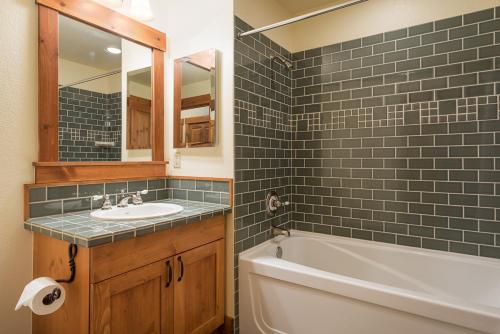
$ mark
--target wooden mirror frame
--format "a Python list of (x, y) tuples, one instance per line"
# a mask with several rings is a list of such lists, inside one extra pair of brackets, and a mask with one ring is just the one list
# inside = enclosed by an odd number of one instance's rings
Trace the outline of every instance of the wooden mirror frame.
[[(174, 108), (173, 131), (173, 144), (174, 148), (192, 148), (213, 147), (217, 145), (217, 138), (218, 130), (217, 121), (218, 115), (218, 102), (219, 87), (218, 83), (219, 77), (219, 52), (215, 49), (207, 49), (188, 56), (197, 60), (199, 64), (203, 64), (205, 68), (213, 64), (215, 67), (215, 75), (214, 79), (215, 89), (215, 96), (213, 101), (208, 94), (208, 100), (205, 99), (207, 96), (202, 95), (190, 98), (182, 99), (182, 64), (185, 63), (183, 58), (175, 59), (174, 62)], [(208, 120), (213, 126), (213, 134), (210, 142), (204, 144), (193, 146), (186, 145), (183, 138), (181, 128), (181, 114), (184, 106), (188, 104), (192, 106), (206, 105), (208, 103), (213, 110), (215, 110), (215, 120)], [(207, 65), (207, 58), (203, 58), (206, 53), (210, 56), (210, 61)]]
[[(164, 158), (164, 54), (166, 50), (166, 37), (164, 33), (95, 2), (87, 0), (35, 0), (38, 5), (39, 33), (38, 48), (38, 82), (39, 87), (38, 102), (38, 137), (39, 143), (38, 162), (34, 162), (36, 183), (62, 183), (66, 182), (161, 177), (166, 176), (166, 162)], [(58, 68), (59, 46), (59, 25), (58, 18), (59, 14), (63, 15), (145, 46), (151, 48), (152, 52), (152, 161), (130, 162), (59, 162), (59, 148), (58, 127), (59, 119)]]

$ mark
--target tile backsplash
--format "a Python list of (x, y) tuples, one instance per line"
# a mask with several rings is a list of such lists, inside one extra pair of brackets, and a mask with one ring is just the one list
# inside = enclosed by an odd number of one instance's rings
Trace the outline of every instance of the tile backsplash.
[(91, 196), (108, 194), (113, 204), (116, 204), (116, 200), (123, 189), (127, 194), (147, 189), (149, 193), (141, 196), (145, 202), (166, 199), (178, 199), (219, 204), (230, 205), (230, 181), (219, 181), (192, 179), (161, 178), (161, 179), (138, 180), (118, 182), (79, 184), (44, 186), (30, 185), (28, 191), (29, 218), (94, 209), (102, 207), (103, 199), (94, 201)]
[[(66, 87), (59, 90), (59, 161), (121, 161), (121, 141), (122, 99), (121, 92), (108, 94), (70, 87)], [(112, 142), (115, 146), (109, 147), (96, 146), (96, 142)]]

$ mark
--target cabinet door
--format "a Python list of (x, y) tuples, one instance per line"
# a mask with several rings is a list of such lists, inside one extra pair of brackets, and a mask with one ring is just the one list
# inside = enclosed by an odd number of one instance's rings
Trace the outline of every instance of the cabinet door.
[(173, 334), (173, 257), (131, 271), (98, 283), (91, 285), (91, 333), (96, 334), (157, 334)]
[(199, 247), (176, 256), (174, 260), (175, 264), (174, 289), (174, 333), (179, 334), (210, 333), (223, 324), (224, 320), (224, 240), (219, 240), (209, 244)]

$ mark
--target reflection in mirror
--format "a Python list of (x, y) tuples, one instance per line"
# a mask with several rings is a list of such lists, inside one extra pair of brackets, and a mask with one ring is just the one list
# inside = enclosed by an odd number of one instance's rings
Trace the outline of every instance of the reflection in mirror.
[(214, 146), (216, 137), (215, 129), (216, 117), (216, 50), (208, 50), (193, 55), (176, 60), (175, 97), (175, 118), (174, 125), (176, 129), (177, 137), (175, 141), (175, 147), (201, 147)]
[[(59, 14), (59, 141), (59, 161), (106, 161), (151, 160), (151, 149), (140, 149), (141, 153), (134, 156), (134, 148), (129, 149), (127, 143), (129, 141), (127, 127), (127, 100), (122, 92), (127, 92), (127, 98), (130, 94), (129, 84), (136, 90), (142, 88), (140, 98), (151, 101), (151, 49), (139, 45)], [(136, 83), (149, 72), (149, 80)], [(149, 107), (149, 118), (151, 114), (151, 107)]]
[(127, 73), (128, 92), (127, 97), (127, 150), (140, 149), (151, 149), (151, 68), (149, 67), (133, 71)]

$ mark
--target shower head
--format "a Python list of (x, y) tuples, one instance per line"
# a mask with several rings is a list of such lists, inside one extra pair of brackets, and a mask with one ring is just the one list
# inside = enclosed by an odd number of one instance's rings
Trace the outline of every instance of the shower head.
[(271, 64), (272, 62), (276, 62), (280, 63), (284, 66), (289, 70), (290, 70), (293, 68), (293, 64), (291, 61), (284, 57), (278, 54), (277, 54), (270, 56)]

